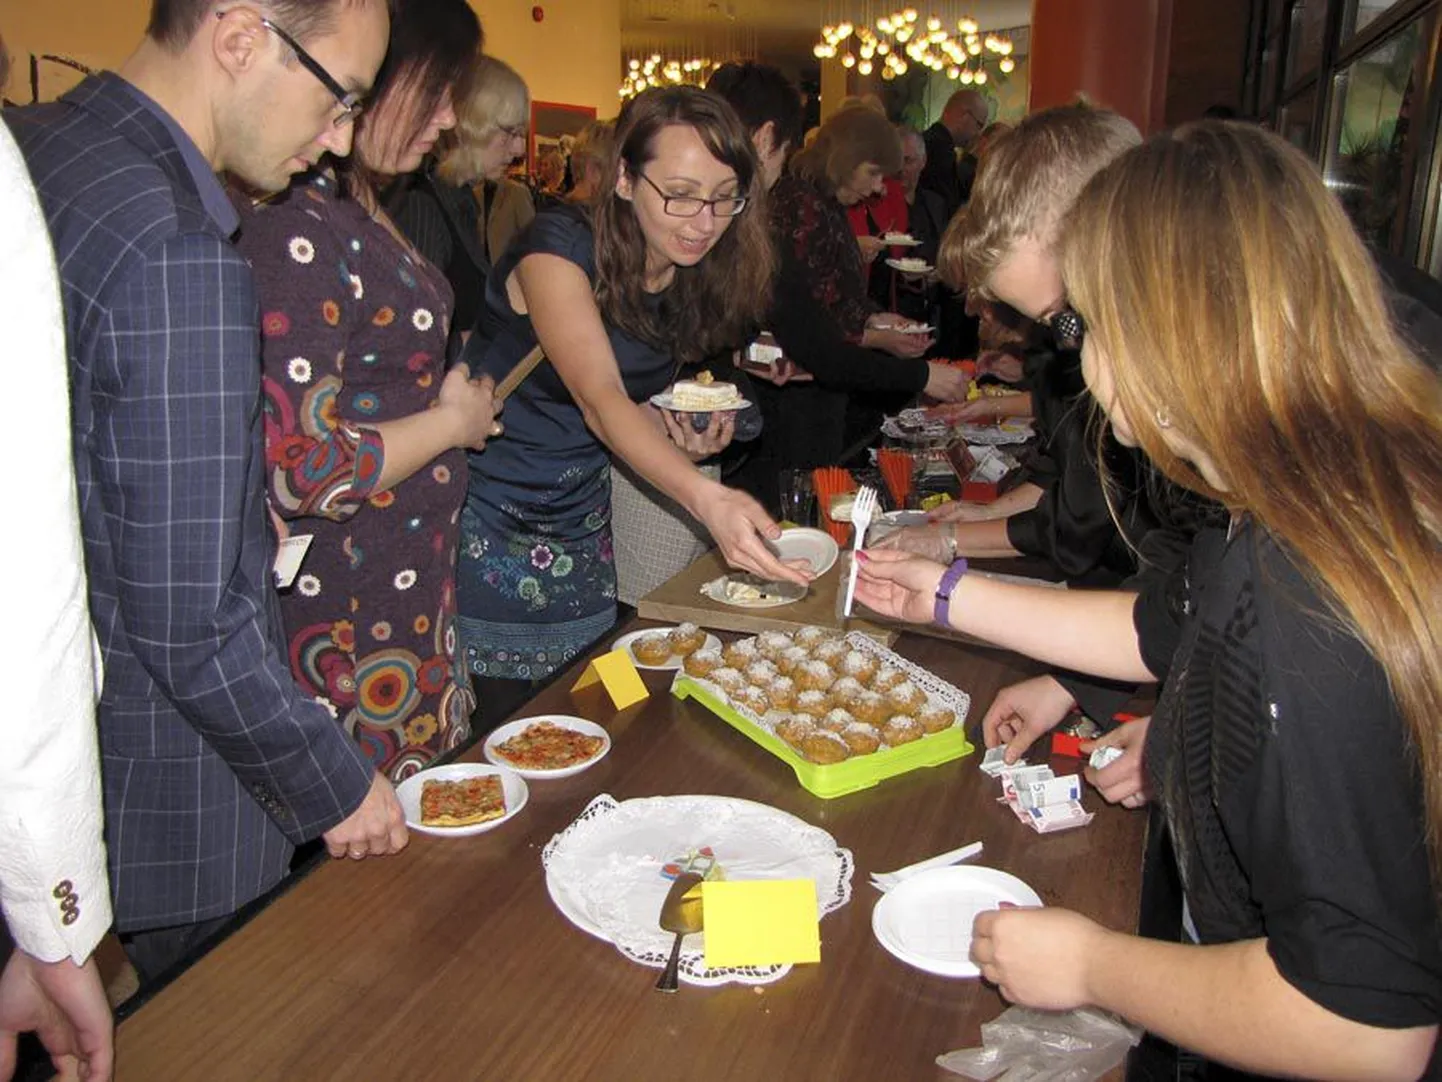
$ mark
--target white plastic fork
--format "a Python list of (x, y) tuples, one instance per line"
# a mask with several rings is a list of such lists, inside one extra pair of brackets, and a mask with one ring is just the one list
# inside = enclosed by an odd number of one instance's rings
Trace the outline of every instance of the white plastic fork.
[(922, 872), (967, 861), (980, 854), (984, 847), (980, 841), (898, 869), (892, 872), (872, 873), (870, 877), (872, 884), (884, 893), (888, 891), (906, 879)]
[(854, 530), (853, 552), (842, 614), (847, 619), (851, 615), (858, 568), (856, 554), (865, 543), (865, 535), (876, 509), (877, 493), (875, 489), (869, 486), (862, 486), (858, 492), (852, 508), (851, 519)]

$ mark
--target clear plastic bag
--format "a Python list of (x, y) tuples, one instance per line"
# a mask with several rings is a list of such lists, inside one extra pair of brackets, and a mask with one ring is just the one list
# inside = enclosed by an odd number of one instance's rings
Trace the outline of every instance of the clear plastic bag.
[(1091, 1082), (1122, 1063), (1129, 1049), (1138, 1043), (1143, 1032), (1106, 1013), (1088, 1009), (1052, 1013), (1013, 1005), (992, 1021), (981, 1026), (983, 1047), (950, 1052), (936, 1058), (938, 1064), (949, 1071), (982, 1082), (996, 1078), (1000, 1082)]

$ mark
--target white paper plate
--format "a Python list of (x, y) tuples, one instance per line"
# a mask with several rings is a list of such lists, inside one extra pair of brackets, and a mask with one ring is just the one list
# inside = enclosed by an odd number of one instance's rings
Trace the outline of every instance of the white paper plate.
[[(793, 603), (805, 597), (808, 591), (807, 587), (788, 582), (774, 582), (761, 579), (753, 574), (736, 572), (726, 575), (705, 584), (700, 590), (703, 595), (722, 604), (745, 609), (773, 608)], [(739, 582), (756, 587), (764, 593), (762, 597), (750, 600), (729, 599), (725, 591), (728, 582)]]
[[(483, 754), (488, 761), (504, 767), (524, 778), (542, 780), (565, 778), (586, 770), (604, 758), (611, 750), (611, 740), (607, 731), (598, 724), (582, 718), (565, 715), (539, 715), (516, 720), (501, 726), (488, 735), (483, 746)], [(572, 766), (549, 770), (520, 768), (506, 760), (496, 749), (498, 745), (519, 734), (529, 726), (539, 722), (547, 722), (588, 735), (602, 737), (602, 748), (590, 759)]]
[(649, 400), (651, 404), (663, 409), (674, 412), (688, 413), (733, 412), (750, 407), (753, 403), (743, 398), (736, 403), (723, 408), (703, 407), (683, 407), (675, 405), (670, 391), (654, 394)]
[[(680, 655), (672, 655), (664, 664), (654, 665), (641, 662), (631, 650), (631, 643), (645, 635), (655, 633), (666, 633), (674, 628), (658, 627), (644, 629), (628, 633), (620, 637), (611, 644), (611, 650), (624, 649), (638, 669), (665, 671), (674, 671), (682, 668), (683, 660)], [(717, 637), (708, 633), (702, 649), (721, 649), (722, 643)]]
[(893, 328), (902, 333), (923, 335), (930, 334), (936, 329), (932, 325), (926, 324), (910, 324)]
[(979, 913), (999, 908), (1003, 901), (1022, 907), (1041, 906), (1041, 899), (1031, 887), (1008, 873), (985, 867), (944, 867), (922, 873), (905, 880), (880, 899), (872, 913), (872, 928), (877, 939), (888, 952), (910, 966), (938, 975), (959, 978), (978, 977), (979, 971), (969, 958), (974, 918)]
[[(450, 837), (470, 836), (492, 830), (516, 815), (528, 802), (528, 787), (518, 773), (504, 766), (469, 763), (455, 763), (433, 767), (408, 777), (396, 787), (396, 795), (402, 807), (408, 828), (422, 833)], [(423, 825), (421, 821), (420, 798), (424, 782), (428, 780), (454, 781), (491, 775), (500, 776), (507, 810), (503, 817), (468, 826), (452, 827)]]
[(885, 260), (886, 265), (900, 272), (908, 274), (924, 274), (932, 272), (935, 268), (921, 260), (912, 260), (889, 258)]
[(879, 240), (889, 247), (912, 247), (920, 245), (920, 241), (910, 234), (898, 233), (888, 233), (878, 236)]
[(804, 560), (808, 562), (813, 573), (819, 576), (829, 570), (836, 562), (839, 552), (837, 543), (825, 532), (814, 528), (798, 527), (784, 530), (776, 541), (767, 541), (768, 545), (782, 561)]

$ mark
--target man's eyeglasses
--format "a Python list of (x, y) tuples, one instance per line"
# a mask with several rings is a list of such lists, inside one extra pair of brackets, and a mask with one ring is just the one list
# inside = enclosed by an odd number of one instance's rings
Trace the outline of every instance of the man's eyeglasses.
[(524, 123), (512, 126), (502, 126), (498, 129), (503, 135), (511, 139), (519, 138), (526, 139), (528, 132), (527, 127)]
[(658, 185), (643, 173), (637, 173), (662, 199), (664, 212), (673, 217), (690, 218), (698, 216), (705, 207), (709, 206), (714, 216), (722, 218), (735, 217), (743, 211), (748, 201), (747, 197), (735, 196), (706, 199), (700, 197), (667, 195)]
[[(293, 52), (301, 66), (314, 76), (336, 98), (340, 111), (332, 120), (333, 126), (340, 127), (353, 122), (360, 116), (365, 107), (364, 93), (356, 91), (348, 91), (313, 57), (288, 33), (264, 16), (259, 22)], [(218, 18), (223, 18), (227, 11), (216, 12)]]

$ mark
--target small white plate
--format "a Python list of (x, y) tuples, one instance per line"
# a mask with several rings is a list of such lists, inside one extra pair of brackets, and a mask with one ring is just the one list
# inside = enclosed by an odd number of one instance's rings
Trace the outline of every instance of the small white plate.
[[(658, 627), (644, 629), (628, 633), (620, 637), (611, 644), (611, 650), (624, 649), (638, 669), (665, 671), (674, 671), (682, 668), (683, 660), (680, 655), (673, 654), (664, 664), (654, 665), (641, 662), (631, 649), (631, 643), (645, 635), (655, 633), (665, 633), (675, 628)], [(708, 633), (702, 649), (721, 649), (722, 643), (717, 637)]]
[[(705, 584), (700, 590), (703, 595), (717, 602), (739, 608), (757, 609), (778, 607), (796, 602), (806, 596), (808, 588), (794, 583), (767, 581), (749, 573), (736, 572), (726, 575)], [(737, 582), (754, 587), (762, 592), (763, 596), (749, 600), (733, 599), (726, 594), (727, 583)]]
[(825, 532), (814, 528), (798, 527), (784, 530), (778, 540), (766, 542), (782, 562), (806, 560), (814, 574), (819, 576), (829, 570), (836, 562), (839, 552), (837, 543)]
[(910, 324), (898, 326), (895, 329), (902, 333), (923, 335), (932, 333), (935, 328), (928, 324)]
[(909, 234), (893, 233), (881, 234), (879, 238), (887, 247), (911, 247), (920, 245), (920, 241)]
[[(499, 727), (488, 735), (483, 746), (483, 753), (486, 759), (524, 778), (536, 780), (547, 780), (565, 778), (579, 773), (594, 765), (607, 755), (611, 748), (611, 740), (608, 732), (598, 724), (582, 718), (565, 715), (539, 715), (513, 721)], [(558, 726), (588, 735), (603, 738), (601, 749), (591, 758), (575, 765), (550, 770), (521, 768), (509, 762), (496, 750), (498, 745), (521, 733), (529, 726), (540, 722), (550, 722)]]
[(1012, 875), (989, 867), (942, 867), (907, 878), (882, 897), (872, 912), (873, 933), (887, 951), (910, 966), (941, 976), (960, 978), (979, 977), (979, 971), (969, 958), (974, 918), (981, 912), (998, 909), (1003, 901), (1021, 907), (1041, 907), (1041, 899), (1032, 888)]
[[(396, 787), (396, 795), (402, 807), (408, 828), (422, 833), (450, 837), (471, 836), (489, 831), (501, 825), (517, 814), (528, 802), (528, 787), (518, 773), (504, 766), (475, 763), (453, 763), (429, 768), (407, 778)], [(428, 780), (455, 781), (491, 775), (500, 776), (507, 811), (504, 816), (477, 824), (456, 827), (425, 825), (421, 822), (420, 798), (424, 782)]]
[(749, 400), (741, 399), (733, 404), (722, 408), (704, 407), (681, 407), (674, 404), (672, 392), (666, 391), (652, 396), (649, 400), (651, 404), (671, 412), (686, 413), (733, 412), (748, 408), (753, 404)]
[(911, 274), (926, 274), (931, 272), (935, 269), (923, 260), (887, 258), (886, 265), (902, 273)]

